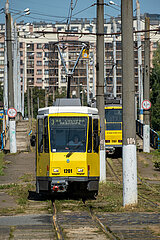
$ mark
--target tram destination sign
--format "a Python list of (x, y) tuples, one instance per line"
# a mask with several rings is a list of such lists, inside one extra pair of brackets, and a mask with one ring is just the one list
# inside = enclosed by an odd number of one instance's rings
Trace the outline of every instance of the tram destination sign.
[(10, 118), (12, 118), (16, 117), (17, 113), (17, 110), (14, 108), (9, 108), (7, 112), (7, 113)]
[(151, 107), (151, 102), (148, 100), (144, 100), (142, 103), (142, 108), (145, 110), (149, 110)]
[(55, 125), (63, 127), (69, 126), (73, 126), (74, 125), (78, 127), (79, 126), (84, 126), (86, 123), (87, 118), (85, 117), (79, 117), (81, 118), (75, 117), (52, 117), (51, 116), (50, 121), (51, 126)]

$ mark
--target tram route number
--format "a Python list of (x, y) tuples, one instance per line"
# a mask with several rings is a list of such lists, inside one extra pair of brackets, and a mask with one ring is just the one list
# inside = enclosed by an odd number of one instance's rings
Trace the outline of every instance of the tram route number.
[(64, 173), (72, 173), (72, 169), (64, 169)]

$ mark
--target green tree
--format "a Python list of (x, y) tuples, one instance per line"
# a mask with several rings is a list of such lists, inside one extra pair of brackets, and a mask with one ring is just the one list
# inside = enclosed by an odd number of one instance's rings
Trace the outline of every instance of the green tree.
[[(41, 108), (45, 107), (45, 90), (41, 88), (35, 87), (32, 89), (33, 103), (33, 117), (36, 118), (38, 110), (38, 97), (39, 99), (39, 107)], [(26, 91), (24, 98), (24, 103), (25, 113), (25, 117), (28, 117), (28, 104), (27, 93)], [(31, 96), (31, 92), (29, 91), (30, 96)], [(30, 105), (31, 103), (31, 97), (30, 99)]]
[(3, 91), (2, 82), (0, 85), (0, 102), (3, 102)]
[(153, 67), (151, 73), (150, 79), (151, 89), (151, 100), (152, 104), (151, 113), (151, 124), (152, 128), (156, 131), (160, 131), (160, 45), (158, 45), (157, 49), (154, 53), (153, 63)]
[[(33, 117), (35, 118), (37, 117), (38, 109), (38, 98), (39, 100), (39, 108), (41, 108), (45, 107), (45, 90), (41, 88), (35, 87), (32, 89), (33, 103)], [(65, 90), (61, 91), (56, 90), (54, 94), (55, 94), (55, 101), (56, 99), (57, 98), (65, 98), (66, 96), (66, 92)], [(25, 115), (25, 117), (28, 117), (28, 106), (27, 93), (26, 91), (24, 98)], [(51, 91), (49, 91), (48, 100), (48, 106), (53, 106), (53, 92)], [(30, 105), (31, 103), (31, 97), (30, 99)], [(31, 92), (30, 93), (31, 95)]]

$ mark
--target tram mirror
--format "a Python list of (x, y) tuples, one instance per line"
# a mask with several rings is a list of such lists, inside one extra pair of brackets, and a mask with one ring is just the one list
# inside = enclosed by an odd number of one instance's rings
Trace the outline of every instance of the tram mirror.
[(30, 143), (32, 147), (33, 146), (34, 148), (36, 140), (36, 136), (34, 135), (32, 135), (30, 139)]

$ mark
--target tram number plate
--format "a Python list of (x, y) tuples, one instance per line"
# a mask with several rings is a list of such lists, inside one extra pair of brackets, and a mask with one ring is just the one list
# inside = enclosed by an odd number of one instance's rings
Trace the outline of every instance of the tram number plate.
[(64, 173), (72, 173), (72, 169), (64, 169)]

